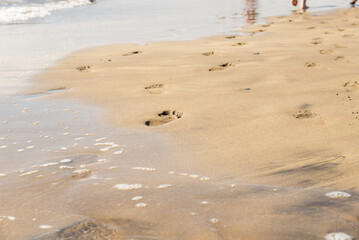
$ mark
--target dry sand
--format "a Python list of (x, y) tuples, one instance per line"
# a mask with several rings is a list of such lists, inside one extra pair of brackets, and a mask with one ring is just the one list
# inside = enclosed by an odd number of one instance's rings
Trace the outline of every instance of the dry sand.
[[(271, 18), (268, 24), (247, 29), (247, 36), (218, 36), (191, 41), (150, 43), (145, 45), (126, 44), (98, 47), (77, 52), (58, 62), (56, 66), (35, 77), (36, 86), (33, 93), (64, 87), (70, 91), (62, 93), (61, 97), (78, 99), (105, 109), (105, 117), (109, 123), (119, 127), (161, 133), (167, 136), (169, 148), (176, 150), (174, 155), (168, 156), (163, 167), (181, 169), (212, 177), (222, 183), (238, 183), (245, 184), (239, 192), (227, 191), (222, 188), (194, 187), (176, 191), (174, 195), (162, 195), (176, 203), (157, 210), (146, 210), (145, 214), (128, 213), (121, 211), (115, 214), (129, 220), (117, 222), (110, 217), (116, 211), (105, 210), (91, 217), (121, 228), (128, 235), (137, 235), (192, 239), (323, 239), (329, 232), (345, 232), (349, 235), (359, 237), (359, 206), (357, 201), (359, 184), (359, 150), (358, 146), (359, 118), (359, 53), (359, 9), (351, 8), (326, 15), (304, 14), (295, 14), (291, 16)], [(191, 204), (175, 202), (192, 194), (194, 199), (211, 198), (214, 204), (206, 210), (206, 214), (220, 210), (211, 222), (195, 224), (182, 215), (175, 220), (168, 212), (184, 209)], [(333, 190), (343, 190), (352, 193), (351, 200), (333, 200), (323, 197), (324, 193)], [(275, 196), (269, 193), (283, 188), (284, 193)]]

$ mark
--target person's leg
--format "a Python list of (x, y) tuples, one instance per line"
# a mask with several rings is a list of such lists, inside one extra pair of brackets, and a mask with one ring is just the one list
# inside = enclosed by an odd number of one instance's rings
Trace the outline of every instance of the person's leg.
[(358, 0), (353, 0), (349, 3), (352, 5), (356, 5), (355, 4), (357, 1)]
[(308, 6), (306, 4), (306, 0), (302, 0), (301, 3), (301, 7), (299, 7), (303, 10), (308, 8)]
[(297, 0), (293, 0), (291, 1), (293, 6), (297, 6), (298, 1)]

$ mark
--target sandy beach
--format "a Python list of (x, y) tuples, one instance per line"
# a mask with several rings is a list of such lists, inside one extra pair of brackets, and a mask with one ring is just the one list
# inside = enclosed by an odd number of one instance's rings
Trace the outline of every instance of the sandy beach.
[[(352, 8), (334, 11), (329, 14), (301, 13), (268, 19), (268, 24), (249, 26), (243, 35), (214, 36), (191, 41), (156, 42), (142, 45), (134, 44), (109, 45), (87, 49), (70, 54), (55, 65), (33, 77), (33, 86), (26, 90), (26, 94), (41, 94), (60, 89), (59, 94), (48, 96), (49, 101), (64, 98), (71, 107), (71, 101), (81, 102), (103, 110), (101, 116), (110, 128), (126, 129), (129, 136), (135, 131), (133, 155), (119, 149), (119, 136), (109, 130), (99, 131), (93, 142), (103, 143), (100, 134), (110, 135), (116, 143), (102, 144), (109, 149), (116, 148), (115, 154), (121, 157), (108, 164), (94, 165), (102, 159), (105, 151), (84, 149), (71, 152), (74, 156), (67, 168), (84, 169), (81, 176), (53, 174), (52, 168), (43, 174), (44, 178), (36, 179), (28, 170), (29, 176), (21, 179), (21, 192), (18, 188), (6, 193), (10, 196), (4, 203), (3, 208), (21, 200), (27, 199), (27, 192), (42, 191), (44, 184), (52, 186), (45, 198), (22, 205), (22, 214), (27, 215), (40, 203), (53, 211), (48, 217), (62, 216), (56, 228), (43, 226), (41, 235), (30, 227), (18, 232), (19, 226), (3, 225), (0, 234), (10, 239), (72, 239), (266, 239), (270, 240), (301, 239), (359, 239), (359, 151), (357, 142), (359, 129), (359, 76), (358, 61), (359, 9)], [(61, 162), (62, 157), (59, 153), (54, 161)]]

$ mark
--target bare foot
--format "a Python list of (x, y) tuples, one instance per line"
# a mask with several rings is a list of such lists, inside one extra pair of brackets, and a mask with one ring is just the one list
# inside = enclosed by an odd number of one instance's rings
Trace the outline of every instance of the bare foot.
[(303, 4), (300, 8), (301, 10), (305, 10), (309, 8), (307, 5)]

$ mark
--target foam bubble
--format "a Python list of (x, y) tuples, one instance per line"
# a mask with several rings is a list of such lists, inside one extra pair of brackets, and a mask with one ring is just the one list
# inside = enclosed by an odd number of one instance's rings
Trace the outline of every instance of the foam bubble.
[(0, 149), (5, 149), (9, 146), (4, 145), (2, 146), (0, 146)]
[(44, 229), (49, 229), (53, 228), (53, 226), (47, 225), (40, 225), (39, 228)]
[(94, 141), (98, 142), (104, 140), (106, 140), (106, 137), (101, 137), (103, 138), (99, 138)]
[(49, 163), (45, 163), (47, 164), (38, 165), (41, 167), (46, 167), (60, 164), (57, 162), (51, 162)]
[(136, 196), (131, 199), (134, 201), (138, 201), (143, 199), (143, 197), (141, 196)]
[(69, 163), (73, 161), (70, 159), (64, 159), (59, 161), (61, 162), (59, 163)]
[(93, 172), (89, 169), (87, 169), (83, 168), (85, 169), (75, 170), (72, 174), (72, 176), (75, 178), (82, 178), (86, 177), (86, 176), (91, 174)]
[(199, 178), (199, 175), (193, 174), (188, 176), (191, 178), (192, 178), (196, 179)]
[(80, 141), (86, 139), (83, 137), (79, 137), (74, 139), (76, 141)]
[(62, 165), (58, 167), (61, 169), (74, 169), (74, 167), (65, 165)]
[(198, 180), (205, 181), (207, 181), (211, 179), (208, 177), (202, 177)]
[(142, 188), (142, 184), (118, 184), (112, 187), (115, 188), (119, 190), (133, 190)]
[(33, 146), (27, 146), (26, 149), (32, 149), (36, 147), (32, 145)]
[(169, 188), (173, 186), (172, 184), (163, 184), (156, 187), (156, 188), (160, 189), (164, 189)]
[(347, 198), (351, 197), (351, 194), (345, 192), (339, 191), (334, 191), (332, 192), (326, 193), (325, 195), (330, 198)]
[(138, 208), (146, 208), (148, 205), (145, 203), (137, 203), (135, 206)]
[(330, 233), (325, 236), (325, 239), (328, 240), (353, 240), (353, 237), (345, 233), (341, 232), (337, 232), (335, 233)]
[(143, 167), (134, 167), (131, 169), (135, 170), (146, 171), (156, 171), (156, 169), (155, 168)]
[(18, 149), (17, 152), (21, 152), (25, 151), (25, 149)]
[(208, 201), (201, 201), (201, 204), (205, 205), (208, 204)]
[(116, 155), (118, 155), (122, 153), (123, 151), (123, 149), (120, 150), (113, 153)]
[(8, 175), (5, 173), (0, 173), (0, 177), (4, 177)]
[(38, 172), (38, 170), (32, 170), (34, 171), (25, 172), (19, 175), (20, 176), (26, 176), (31, 175)]

